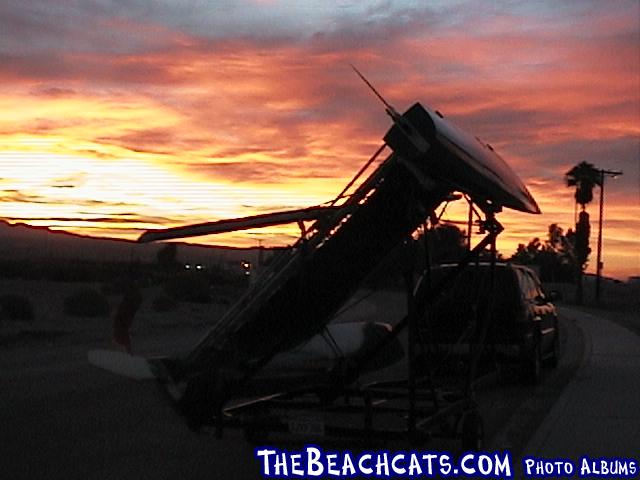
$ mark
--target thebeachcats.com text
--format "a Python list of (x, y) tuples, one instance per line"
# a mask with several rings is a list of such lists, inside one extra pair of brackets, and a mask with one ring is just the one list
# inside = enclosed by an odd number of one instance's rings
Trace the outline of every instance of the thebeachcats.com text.
[[(300, 450), (281, 450), (274, 447), (264, 446), (254, 449), (255, 456), (260, 465), (262, 476), (269, 478), (349, 478), (353, 477), (384, 478), (400, 477), (411, 478), (479, 477), (497, 479), (515, 478), (518, 474), (515, 470), (510, 451), (484, 452), (467, 452), (457, 456), (447, 452), (437, 451), (393, 451), (381, 450), (353, 453), (347, 450), (339, 451), (326, 451), (316, 445), (307, 445)], [(631, 458), (591, 458), (584, 455), (579, 461), (560, 458), (543, 458), (528, 456), (522, 458), (521, 471), (524, 478), (634, 478), (638, 473), (638, 461)]]

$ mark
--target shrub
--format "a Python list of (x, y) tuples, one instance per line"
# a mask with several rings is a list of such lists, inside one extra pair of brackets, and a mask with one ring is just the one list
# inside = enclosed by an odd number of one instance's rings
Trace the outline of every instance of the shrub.
[(32, 321), (35, 317), (32, 305), (30, 300), (22, 295), (14, 294), (7, 294), (0, 296), (0, 318), (5, 318), (10, 320), (25, 321)]
[(69, 315), (84, 317), (90, 317), (107, 316), (110, 311), (108, 300), (103, 294), (91, 288), (86, 287), (77, 290), (65, 299), (64, 304), (64, 312)]

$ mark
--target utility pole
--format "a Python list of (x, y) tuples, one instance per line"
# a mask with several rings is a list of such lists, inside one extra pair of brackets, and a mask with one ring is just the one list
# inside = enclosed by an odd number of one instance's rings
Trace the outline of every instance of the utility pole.
[(623, 174), (623, 171), (614, 171), (602, 169), (599, 170), (600, 176), (600, 192), (599, 215), (599, 225), (597, 247), (596, 285), (595, 292), (596, 301), (600, 299), (600, 288), (603, 264), (602, 259), (602, 235), (603, 225), (604, 203), (604, 195), (605, 177), (608, 176), (615, 178)]

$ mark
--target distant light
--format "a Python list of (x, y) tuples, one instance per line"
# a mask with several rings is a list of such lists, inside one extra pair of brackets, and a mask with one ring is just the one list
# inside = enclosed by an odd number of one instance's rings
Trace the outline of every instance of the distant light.
[(189, 270), (191, 268), (190, 264), (185, 264), (184, 267), (185, 269)]
[(244, 275), (247, 276), (251, 274), (251, 263), (243, 260), (241, 263), (241, 266), (244, 271)]
[(195, 266), (196, 270), (202, 270), (203, 268), (204, 267), (200, 264), (196, 264)]

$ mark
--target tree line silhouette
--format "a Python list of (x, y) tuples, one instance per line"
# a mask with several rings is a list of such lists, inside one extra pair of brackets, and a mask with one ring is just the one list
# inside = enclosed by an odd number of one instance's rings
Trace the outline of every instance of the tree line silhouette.
[[(591, 250), (589, 246), (590, 232), (590, 218), (586, 208), (593, 199), (593, 191), (596, 186), (601, 186), (601, 173), (592, 164), (582, 161), (565, 173), (566, 186), (575, 188), (574, 228), (569, 228), (565, 231), (559, 224), (553, 223), (549, 225), (546, 238), (535, 237), (526, 244), (519, 244), (516, 251), (507, 259), (499, 253), (497, 259), (536, 267), (543, 282), (561, 282), (574, 283), (576, 287), (576, 303), (581, 304), (583, 300), (583, 278)], [(466, 233), (455, 225), (448, 223), (441, 223), (426, 231), (426, 243), (423, 233), (408, 246), (414, 264), (418, 270), (426, 264), (427, 255), (431, 264), (455, 262), (463, 258), (468, 249)], [(402, 255), (396, 251), (387, 263), (397, 265), (401, 260)]]
[(569, 228), (566, 234), (556, 223), (549, 225), (548, 238), (542, 243), (539, 238), (535, 238), (526, 245), (520, 244), (516, 252), (510, 260), (523, 264), (538, 265), (543, 281), (573, 281), (576, 285), (576, 303), (582, 304), (584, 299), (583, 277), (591, 249), (589, 245), (591, 227), (589, 215), (585, 208), (593, 199), (593, 191), (596, 186), (602, 187), (602, 179), (601, 172), (590, 163), (583, 161), (570, 169), (565, 175), (566, 186), (575, 188), (574, 196), (575, 200), (574, 217), (575, 229)]

